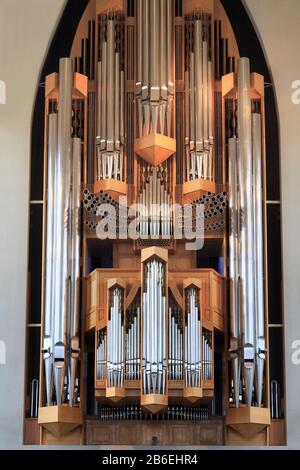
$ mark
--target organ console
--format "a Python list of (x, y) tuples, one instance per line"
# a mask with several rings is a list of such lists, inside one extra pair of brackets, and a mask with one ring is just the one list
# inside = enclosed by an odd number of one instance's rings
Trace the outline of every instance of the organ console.
[[(236, 40), (226, 14), (218, 0), (195, 1), (149, 0), (123, 1), (91, 0), (78, 26), (70, 58), (61, 58), (58, 72), (46, 77), (45, 144), (46, 166), (45, 193), (47, 201), (44, 240), (42, 347), (38, 421), (41, 427), (41, 443), (64, 443), (147, 444), (147, 435), (155, 421), (164, 422), (159, 432), (161, 444), (178, 444), (167, 422), (175, 419), (185, 433), (186, 421), (203, 430), (183, 444), (205, 444), (205, 425), (215, 430), (215, 444), (268, 444), (270, 417), (267, 316), (268, 310), (264, 255), (266, 214), (265, 209), (264, 77), (250, 71), (249, 59), (239, 56)], [(204, 245), (190, 251), (186, 244), (194, 235), (199, 218), (203, 221)], [(204, 212), (196, 211), (201, 204)]]

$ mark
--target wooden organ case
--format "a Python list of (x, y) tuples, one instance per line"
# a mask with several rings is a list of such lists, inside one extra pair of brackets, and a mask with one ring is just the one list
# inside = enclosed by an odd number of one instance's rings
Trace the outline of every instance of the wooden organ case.
[[(61, 59), (59, 71), (46, 78), (45, 135), (45, 207), (43, 282), (42, 344), (38, 422), (41, 444), (170, 445), (268, 445), (270, 441), (270, 412), (268, 346), (268, 309), (265, 246), (265, 218), (264, 77), (250, 72), (248, 59), (240, 57), (231, 26), (219, 0), (150, 0), (122, 1), (91, 0), (79, 24), (69, 59)], [(200, 223), (204, 233), (204, 246), (189, 247)]]

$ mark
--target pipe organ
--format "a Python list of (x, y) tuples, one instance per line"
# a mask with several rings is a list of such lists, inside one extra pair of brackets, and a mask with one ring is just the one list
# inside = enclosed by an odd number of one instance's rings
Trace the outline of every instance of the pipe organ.
[(124, 144), (125, 140), (124, 117), (124, 88), (125, 84), (124, 71), (124, 15), (113, 13), (102, 15), (99, 19), (99, 35), (100, 39), (99, 50), (98, 75), (98, 96), (97, 135), (96, 139), (97, 143), (98, 180), (112, 179), (124, 181)]
[(213, 131), (213, 96), (212, 92), (213, 86), (212, 65), (211, 50), (212, 52), (211, 25), (211, 19), (209, 15), (195, 14), (186, 17), (185, 26), (186, 43), (185, 72), (185, 135), (186, 157), (186, 181), (194, 180), (200, 178), (212, 180), (213, 176), (213, 146), (214, 142)]
[(169, 332), (169, 338), (168, 343), (169, 347), (168, 362), (168, 376), (169, 380), (183, 380), (183, 320), (182, 311), (174, 299), (170, 298), (171, 302), (169, 308), (169, 324), (168, 328)]
[(201, 343), (202, 339), (201, 330), (201, 323), (200, 321), (201, 315), (199, 299), (200, 289), (195, 286), (191, 285), (186, 288), (185, 293), (186, 298), (185, 301), (186, 305), (185, 320), (185, 373), (185, 384), (187, 390), (194, 389), (200, 389), (202, 394), (201, 385), (201, 371), (202, 367), (201, 358)]
[[(169, 432), (167, 421), (195, 421), (195, 427), (208, 421), (213, 429), (224, 428), (225, 443), (268, 442), (270, 419), (266, 276), (264, 260), (265, 246), (265, 209), (264, 77), (250, 71), (249, 59), (240, 57), (232, 29), (219, 0), (199, 2), (164, 0), (137, 0), (133, 2), (113, 1), (91, 0), (78, 28), (70, 58), (60, 59), (59, 72), (46, 77), (46, 142), (45, 214), (43, 292), (43, 330), (38, 422), (42, 428), (42, 442), (63, 442), (66, 434), (72, 434), (76, 442), (89, 435), (89, 418), (93, 416), (93, 429), (104, 436), (106, 424), (141, 425), (145, 436), (148, 421), (165, 421), (163, 429)], [(203, 222), (204, 246), (187, 250), (188, 233), (194, 235), (200, 218)], [(110, 440), (106, 444), (126, 444), (131, 431)], [(178, 227), (178, 214), (188, 207), (192, 217), (182, 216)], [(81, 43), (88, 30), (88, 47), (82, 50)], [(135, 215), (134, 238), (129, 237)], [(103, 236), (99, 237), (99, 226), (106, 228)], [(190, 226), (188, 231), (181, 230), (186, 222)], [(203, 216), (195, 209), (203, 205)]]
[(264, 274), (263, 255), (262, 175), (262, 118), (258, 103), (251, 99), (250, 76), (250, 67), (249, 60), (244, 58), (239, 61), (238, 76), (236, 109), (238, 120), (237, 125), (228, 141), (230, 198), (230, 218), (231, 222), (229, 244), (230, 275), (232, 304), (231, 339), (231, 358), (235, 405), (239, 408), (240, 386), (240, 374), (242, 373), (245, 389), (245, 401), (250, 408), (253, 402), (260, 408), (265, 398), (264, 368), (266, 356), (266, 348), (264, 314), (263, 281)]
[(81, 139), (71, 136), (72, 116), (72, 92), (73, 82), (72, 59), (61, 59), (60, 64), (58, 112), (49, 114), (48, 124), (49, 128), (48, 167), (47, 237), (44, 329), (43, 352), (44, 357), (46, 402), (48, 406), (52, 405), (53, 399), (59, 406), (62, 402), (65, 378), (68, 377), (68, 385), (67, 400), (71, 407), (74, 399), (78, 359), (80, 350), (79, 346), (80, 284), (80, 244), (81, 172)]
[(138, 136), (141, 137), (146, 135), (159, 133), (170, 137), (173, 131), (174, 99), (174, 27), (173, 23), (174, 17), (173, 12), (174, 6), (172, 0), (167, 0), (163, 2), (154, 2), (150, 0), (137, 0), (136, 4), (137, 56), (136, 88), (135, 92), (137, 104)]
[(144, 290), (142, 298), (142, 368), (143, 382), (142, 387), (143, 395), (164, 395), (166, 390), (167, 365), (166, 344), (167, 307), (165, 273), (166, 268), (162, 262), (158, 259), (153, 259), (144, 263)]
[(124, 317), (123, 300), (124, 294), (123, 289), (116, 285), (109, 290), (109, 311), (107, 335), (108, 339), (107, 356), (107, 388), (123, 389), (124, 380)]

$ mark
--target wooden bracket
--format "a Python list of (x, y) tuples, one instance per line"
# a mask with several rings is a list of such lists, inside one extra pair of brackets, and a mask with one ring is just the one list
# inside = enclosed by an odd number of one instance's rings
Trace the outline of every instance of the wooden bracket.
[(156, 166), (160, 164), (166, 160), (173, 155), (176, 151), (176, 140), (172, 138), (156, 133), (136, 139), (134, 147), (135, 153), (139, 155), (142, 159), (150, 163), (151, 165)]
[(227, 412), (226, 421), (226, 425), (232, 428), (240, 434), (245, 437), (251, 437), (258, 433), (271, 424), (270, 412), (270, 408), (264, 408), (254, 407), (242, 406), (238, 408), (228, 408)]
[(81, 426), (83, 421), (82, 413), (82, 409), (78, 407), (70, 407), (66, 405), (60, 406), (39, 407), (38, 423), (48, 431), (52, 434), (58, 437), (64, 436), (79, 426)]

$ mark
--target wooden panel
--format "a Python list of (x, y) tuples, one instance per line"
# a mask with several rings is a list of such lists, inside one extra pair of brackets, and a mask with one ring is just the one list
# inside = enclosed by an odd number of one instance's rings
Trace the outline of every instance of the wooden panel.
[(125, 241), (123, 242), (119, 242), (118, 244), (114, 244), (113, 252), (113, 256), (114, 268), (125, 269), (136, 269), (140, 270), (140, 257), (134, 254), (132, 250), (132, 241), (127, 242)]
[(157, 445), (167, 445), (169, 442), (168, 429), (165, 425), (161, 425), (161, 423), (160, 422), (154, 423), (153, 422), (146, 425), (144, 424), (146, 423), (142, 423), (143, 431), (142, 436), (143, 434), (143, 444), (146, 445), (153, 445), (154, 441)]
[(181, 424), (175, 424), (170, 427), (169, 433), (170, 437), (170, 441), (168, 442), (173, 442), (177, 445), (187, 446), (194, 442), (194, 435), (198, 433), (195, 432), (194, 426), (186, 426), (184, 427), (184, 431), (183, 433), (183, 428)]
[(186, 14), (190, 14), (192, 13), (202, 11), (200, 12), (212, 13), (213, 11), (213, 1), (211, 0), (184, 0), (183, 3), (183, 13)]
[(137, 440), (137, 435), (141, 432), (138, 426), (127, 423), (122, 426), (116, 427), (116, 442), (123, 442), (127, 444), (125, 445), (135, 445)]
[(271, 421), (270, 432), (270, 446), (285, 446), (286, 444), (285, 419), (280, 419), (278, 420), (273, 420)]
[(139, 269), (135, 270), (136, 269), (98, 269), (92, 272), (85, 280), (85, 288), (86, 292), (85, 299), (85, 328), (87, 332), (95, 328), (98, 330), (104, 328), (107, 322), (107, 297), (108, 281), (113, 278), (121, 278), (126, 284), (128, 292), (140, 279), (140, 264)]
[(102, 13), (109, 11), (124, 11), (126, 10), (126, 6), (125, 0), (96, 0), (96, 8), (97, 14)]
[(185, 247), (185, 243), (177, 241), (176, 246), (176, 253), (170, 253), (169, 258), (169, 269), (172, 271), (180, 271), (184, 270), (195, 269), (197, 266), (196, 253), (193, 251), (187, 251)]
[(192, 269), (188, 270), (169, 271), (169, 280), (173, 283), (177, 283), (179, 290), (181, 290), (185, 279), (194, 277), (201, 281), (202, 310), (203, 312), (203, 325), (211, 330), (214, 325), (219, 331), (224, 331), (226, 326), (225, 319), (226, 308), (225, 303), (225, 298), (224, 294), (225, 290), (225, 279), (212, 269)]
[(42, 434), (42, 445), (81, 445), (82, 443), (82, 439), (81, 428), (76, 428), (76, 429), (63, 436), (57, 437), (55, 436), (49, 432), (47, 430), (43, 429)]
[(216, 443), (223, 443), (223, 426), (213, 426), (208, 422), (207, 424), (203, 423), (202, 426), (197, 429), (197, 433), (196, 440), (198, 442), (202, 444), (200, 445), (216, 445)]
[(101, 423), (95, 421), (95, 422), (90, 425), (86, 425), (86, 444), (97, 445), (109, 445), (113, 442), (115, 442), (115, 433), (116, 427), (114, 424), (106, 423), (103, 427)]
[(235, 446), (264, 446), (268, 445), (268, 439), (267, 430), (265, 429), (252, 437), (248, 437), (246, 438), (234, 430), (230, 428), (227, 428), (226, 433), (225, 443), (226, 445)]
[(176, 445), (180, 446), (199, 445), (223, 445), (223, 422), (222, 418), (215, 418), (208, 421), (198, 422), (172, 421), (142, 421), (130, 422), (132, 421), (110, 422), (100, 421), (97, 419), (89, 418), (86, 423), (86, 445), (151, 445), (155, 444), (160, 445)]
[(88, 331), (89, 331), (96, 327), (96, 310), (93, 310), (91, 314), (87, 315), (85, 319), (85, 330)]
[(24, 445), (39, 445), (40, 443), (40, 427), (38, 424), (38, 420), (36, 419), (31, 419), (27, 418), (29, 419), (25, 419), (24, 428)]

